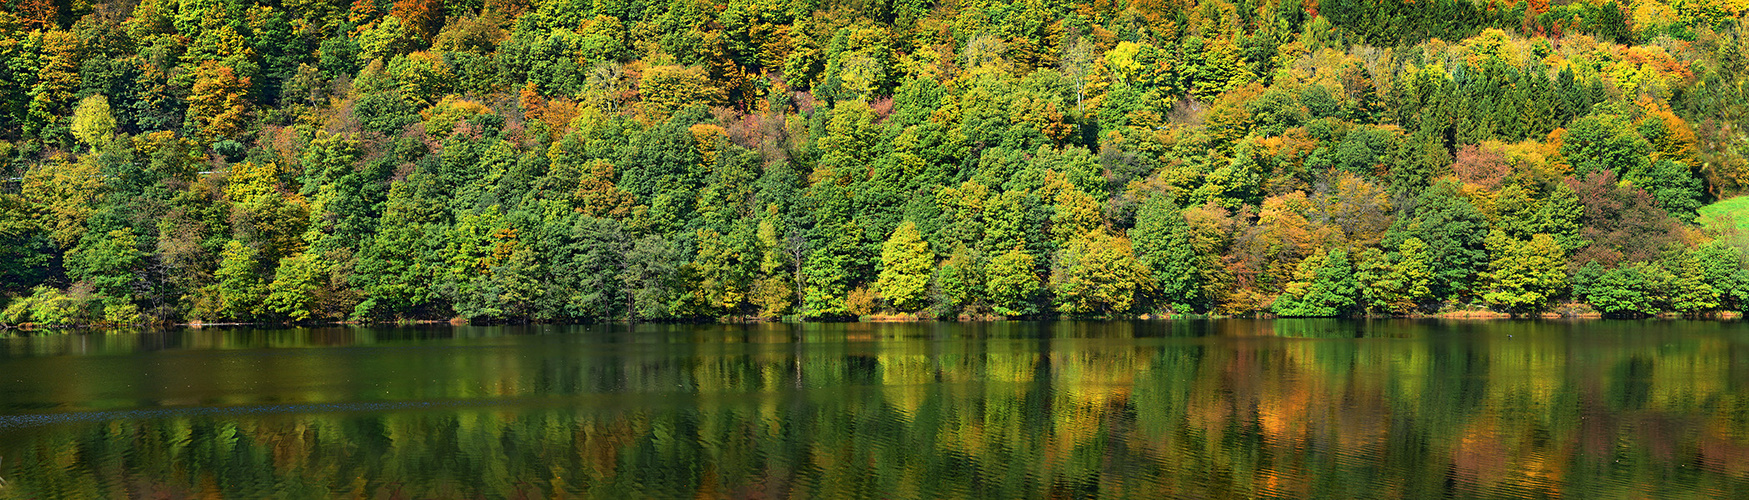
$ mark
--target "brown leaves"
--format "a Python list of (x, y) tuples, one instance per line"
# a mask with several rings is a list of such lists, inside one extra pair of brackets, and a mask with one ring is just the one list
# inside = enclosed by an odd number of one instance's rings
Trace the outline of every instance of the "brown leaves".
[(1460, 180), (1468, 184), (1480, 185), (1489, 189), (1497, 189), (1512, 170), (1505, 157), (1498, 151), (1491, 148), (1483, 148), (1477, 145), (1466, 145), (1457, 152), (1456, 160), (1452, 166), (1453, 172)]

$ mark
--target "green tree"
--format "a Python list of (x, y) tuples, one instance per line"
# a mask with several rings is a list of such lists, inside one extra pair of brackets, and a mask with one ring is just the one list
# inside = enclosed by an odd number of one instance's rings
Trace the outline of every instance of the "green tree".
[[(80, 83), (78, 70), (80, 65), (79, 42), (74, 33), (58, 29), (53, 29), (46, 31), (39, 31), (28, 35), (39, 51), (40, 57), (35, 63), (36, 73), (33, 86), (28, 92), (29, 98), (26, 119), (23, 125), (26, 133), (53, 140), (58, 136), (65, 139), (65, 111), (72, 105)], [(17, 70), (29, 71), (28, 67)]]
[(1435, 299), (1455, 299), (1472, 293), (1471, 284), (1488, 263), (1485, 241), (1488, 224), (1484, 217), (1469, 200), (1460, 193), (1458, 183), (1449, 180), (1437, 183), (1419, 195), (1412, 210), (1398, 221), (1386, 235), (1385, 242), (1387, 246), (1400, 246), (1403, 241), (1411, 237), (1420, 238), (1427, 246), (1427, 252), (1433, 276), (1430, 286)]
[(1488, 245), (1493, 258), (1488, 270), (1480, 276), (1481, 298), (1492, 307), (1509, 312), (1515, 316), (1536, 315), (1548, 309), (1555, 299), (1565, 293), (1568, 285), (1565, 267), (1565, 252), (1552, 236), (1545, 234), (1536, 234), (1528, 241), (1513, 239), (1498, 229), (1489, 234)]
[(1285, 317), (1332, 317), (1349, 315), (1359, 311), (1362, 288), (1345, 250), (1336, 249), (1304, 259), (1297, 268), (1296, 281), (1291, 282), (1271, 306), (1272, 313)]
[(1433, 275), (1431, 270), (1426, 245), (1418, 238), (1410, 237), (1399, 244), (1397, 251), (1387, 255), (1373, 248), (1374, 256), (1357, 260), (1357, 275), (1364, 289), (1363, 296), (1369, 312), (1384, 312), (1397, 315), (1406, 315), (1415, 312), (1432, 294), (1430, 287)]
[(1688, 165), (1670, 160), (1659, 160), (1645, 163), (1643, 169), (1629, 172), (1622, 175), (1622, 179), (1644, 189), (1670, 214), (1684, 221), (1692, 222), (1696, 216), (1696, 211), (1702, 206), (1701, 199), (1703, 195), (1701, 180), (1693, 175)]
[(268, 284), (257, 249), (238, 241), (232, 240), (226, 243), (220, 257), (220, 264), (214, 275), (215, 283), (210, 285), (208, 294), (216, 301), (216, 312), (223, 316), (212, 318), (200, 318), (210, 320), (253, 320), (263, 315), (265, 311), (264, 307), (269, 294)]
[(1721, 295), (1708, 278), (1706, 269), (1696, 257), (1695, 253), (1688, 249), (1679, 249), (1666, 252), (1659, 264), (1669, 272), (1669, 280), (1665, 286), (1666, 306), (1670, 311), (1691, 316), (1715, 310), (1719, 307)]
[(91, 322), (93, 315), (94, 302), (82, 297), (77, 297), (49, 286), (36, 286), (31, 295), (12, 302), (0, 313), (0, 322), (16, 325), (33, 324), (40, 326), (74, 326)]
[(753, 285), (749, 300), (760, 309), (758, 314), (762, 317), (776, 317), (788, 311), (795, 300), (794, 271), (786, 250), (786, 243), (779, 235), (777, 218), (769, 216), (761, 219), (756, 230), (760, 254), (757, 277)]
[(906, 221), (895, 229), (882, 248), (881, 267), (876, 285), (879, 294), (900, 311), (916, 311), (927, 304), (929, 283), (934, 266), (934, 256), (927, 242), (923, 240), (914, 222)]
[(1664, 285), (1672, 279), (1670, 273), (1654, 263), (1636, 263), (1604, 272), (1594, 280), (1587, 280), (1585, 301), (1607, 317), (1639, 317), (1658, 314), (1664, 311), (1663, 302)]
[(937, 269), (935, 278), (937, 302), (943, 313), (972, 312), (983, 302), (984, 278), (984, 269), (973, 251), (960, 244)]
[(1738, 251), (1722, 241), (1716, 240), (1702, 245), (1694, 250), (1694, 257), (1703, 274), (1703, 278), (1718, 294), (1721, 307), (1727, 310), (1740, 311), (1749, 301), (1749, 270), (1744, 269), (1742, 256)]
[(0, 296), (8, 297), (29, 291), (49, 277), (49, 268), (53, 245), (46, 232), (38, 223), (38, 209), (20, 196), (13, 194), (0, 194)]
[(813, 204), (814, 226), (808, 240), (812, 248), (803, 267), (806, 281), (803, 289), (802, 314), (812, 317), (843, 317), (850, 314), (844, 303), (850, 291), (865, 280), (866, 267), (876, 261), (872, 255), (865, 255), (864, 239), (865, 232), (855, 217), (855, 210), (846, 187), (838, 184), (836, 179), (828, 177), (818, 181), (810, 189), (810, 200)]
[(304, 321), (317, 316), (320, 312), (321, 305), (319, 301), (328, 273), (327, 265), (320, 257), (306, 253), (281, 259), (275, 273), (274, 279), (267, 285), (268, 295), (265, 300), (265, 309), (292, 321)]
[(651, 319), (664, 319), (672, 315), (678, 294), (674, 282), (680, 267), (681, 254), (671, 243), (660, 235), (649, 235), (638, 239), (631, 244), (623, 260), (623, 269), (619, 274), (621, 285), (625, 291), (627, 316), (632, 318)]
[(1135, 248), (1137, 261), (1148, 269), (1155, 281), (1153, 288), (1157, 306), (1180, 310), (1191, 310), (1202, 308), (1202, 284), (1200, 269), (1206, 263), (1193, 246), (1189, 226), (1179, 208), (1163, 195), (1155, 195), (1142, 204), (1136, 216), (1136, 225), (1128, 231)]
[(1058, 311), (1070, 314), (1120, 314), (1129, 312), (1136, 304), (1138, 293), (1144, 293), (1151, 277), (1147, 268), (1137, 262), (1131, 242), (1127, 237), (1112, 236), (1100, 230), (1080, 236), (1072, 241), (1058, 254), (1053, 266), (1050, 285), (1054, 294)]
[(90, 283), (96, 292), (106, 297), (128, 300), (134, 296), (134, 288), (145, 263), (145, 255), (139, 250), (136, 235), (130, 227), (111, 231), (105, 234), (88, 233), (78, 246), (68, 253), (66, 260), (67, 273), (71, 278)]
[(998, 314), (1009, 316), (1023, 316), (1037, 313), (1036, 298), (1040, 288), (1040, 281), (1034, 270), (1034, 258), (1021, 247), (1017, 246), (993, 258), (984, 269), (986, 281), (983, 288), (987, 294), (991, 309)]
[(692, 277), (696, 279), (691, 288), (695, 305), (693, 313), (707, 316), (739, 313), (747, 301), (752, 274), (754, 251), (752, 237), (743, 229), (724, 235), (709, 229), (700, 229), (695, 233), (697, 250), (694, 258), (689, 264)]
[(547, 295), (557, 304), (550, 306), (557, 317), (597, 320), (618, 317), (634, 318), (621, 276), (629, 267), (626, 260), (632, 249), (632, 238), (618, 221), (584, 216), (572, 216), (564, 219), (549, 255), (553, 263), (553, 291)]
[(1624, 178), (1628, 173), (1641, 171), (1648, 162), (1652, 152), (1652, 145), (1639, 135), (1627, 118), (1618, 114), (1601, 112), (1579, 118), (1569, 127), (1562, 139), (1561, 153), (1573, 166), (1577, 176), (1582, 177), (1595, 173), (1607, 171)]

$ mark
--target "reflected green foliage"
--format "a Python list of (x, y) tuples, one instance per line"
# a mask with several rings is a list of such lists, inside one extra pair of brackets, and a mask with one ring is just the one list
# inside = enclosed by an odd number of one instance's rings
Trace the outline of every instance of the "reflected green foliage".
[(681, 325), (392, 329), (204, 330), (9, 339), (0, 344), (0, 371), (26, 374), (57, 366), (64, 377), (24, 377), (1, 398), (0, 453), (7, 497), (123, 497), (143, 490), (170, 497), (700, 497), (767, 496), (947, 498), (1127, 497), (1618, 497), (1652, 492), (1661, 497), (1736, 497), (1749, 492), (1745, 432), (1742, 325), (1714, 322), (1446, 322), (1326, 320), (925, 324)]

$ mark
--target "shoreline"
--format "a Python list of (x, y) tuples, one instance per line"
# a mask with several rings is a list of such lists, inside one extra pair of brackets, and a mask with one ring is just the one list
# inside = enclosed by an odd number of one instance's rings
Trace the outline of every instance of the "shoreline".
[(1744, 319), (1743, 312), (1723, 311), (1696, 316), (1667, 313), (1637, 318), (1611, 318), (1595, 312), (1573, 313), (1547, 312), (1531, 317), (1485, 310), (1465, 310), (1409, 316), (1283, 317), (1267, 315), (1252, 316), (1151, 314), (1112, 316), (1009, 317), (998, 315), (962, 315), (946, 318), (907, 313), (866, 315), (847, 320), (805, 320), (792, 318), (724, 317), (711, 320), (645, 321), (614, 320), (597, 322), (560, 322), (550, 323), (528, 322), (474, 322), (459, 318), (445, 320), (349, 321), (292, 323), (288, 322), (192, 322), (157, 324), (49, 326), (0, 324), (0, 337), (13, 330), (22, 332), (88, 330), (145, 330), (175, 328), (197, 329), (243, 327), (310, 328), (351, 326), (370, 327), (551, 325), (560, 326), (651, 323), (666, 324), (851, 323), (923, 323), (928, 322), (961, 323), (1021, 321), (1156, 321), (1242, 319), (1265, 320), (1327, 319), (1338, 320), (1444, 320), (1467, 321), (1500, 320), (1571, 321), (1633, 321), (1656, 320), (1732, 321)]

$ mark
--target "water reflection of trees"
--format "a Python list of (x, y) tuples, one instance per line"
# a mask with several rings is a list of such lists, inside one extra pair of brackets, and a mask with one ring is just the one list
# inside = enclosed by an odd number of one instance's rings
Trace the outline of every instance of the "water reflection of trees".
[[(1062, 497), (1066, 496), (1305, 497), (1336, 493), (1358, 497), (1598, 495), (1606, 491), (1665, 496), (1740, 497), (1749, 487), (1749, 415), (1743, 373), (1749, 362), (1736, 336), (1694, 332), (1730, 326), (1649, 324), (1236, 322), (1172, 326), (1143, 322), (1102, 334), (1086, 324), (1044, 324), (661, 327), (661, 334), (585, 356), (559, 342), (546, 357), (506, 349), (447, 361), (455, 380), (393, 396), (483, 401), (438, 409), (309, 415), (201, 416), (11, 430), (4, 439), (6, 495), (56, 491), (75, 497), (167, 496), (396, 497), (551, 496), (561, 492), (594, 497)], [(417, 372), (431, 358), (390, 358), (388, 368)], [(360, 332), (353, 342), (390, 343), (405, 340)]]

